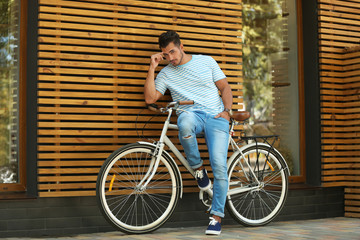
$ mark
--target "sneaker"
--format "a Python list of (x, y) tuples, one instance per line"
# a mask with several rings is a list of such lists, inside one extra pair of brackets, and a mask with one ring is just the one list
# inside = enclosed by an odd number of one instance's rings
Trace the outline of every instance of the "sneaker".
[(208, 227), (206, 231), (205, 230), (205, 234), (210, 235), (219, 235), (221, 232), (221, 223), (215, 220), (214, 218), (210, 217), (210, 222)]
[(203, 170), (196, 170), (195, 173), (195, 177), (197, 181), (198, 185), (201, 190), (205, 190), (211, 187), (211, 183), (208, 177), (206, 169), (201, 169)]

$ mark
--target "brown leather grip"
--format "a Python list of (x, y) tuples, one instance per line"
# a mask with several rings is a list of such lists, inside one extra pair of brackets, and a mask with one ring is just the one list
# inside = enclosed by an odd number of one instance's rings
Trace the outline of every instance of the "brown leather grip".
[(186, 101), (179, 101), (179, 105), (193, 105), (194, 103), (194, 101), (192, 100), (188, 100)]

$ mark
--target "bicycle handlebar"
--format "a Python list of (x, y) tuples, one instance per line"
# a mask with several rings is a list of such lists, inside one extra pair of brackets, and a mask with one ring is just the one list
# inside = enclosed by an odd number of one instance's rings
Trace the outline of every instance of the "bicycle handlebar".
[[(168, 103), (166, 107), (160, 107), (156, 104), (155, 103), (148, 105), (148, 109), (157, 112), (163, 112), (161, 113), (167, 112), (167, 110), (171, 108), (175, 109), (180, 105), (193, 105), (195, 101), (191, 100), (186, 100), (184, 101), (176, 101)], [(250, 118), (250, 113), (246, 111), (240, 111), (232, 113), (230, 117), (234, 120), (239, 121), (237, 122), (242, 122)]]
[(156, 104), (155, 103), (151, 104), (148, 105), (148, 109), (152, 111), (159, 112), (165, 112), (169, 109), (172, 108), (176, 109), (179, 105), (193, 105), (194, 103), (194, 101), (192, 100), (186, 100), (184, 101), (176, 101), (168, 103), (166, 107), (160, 107)]

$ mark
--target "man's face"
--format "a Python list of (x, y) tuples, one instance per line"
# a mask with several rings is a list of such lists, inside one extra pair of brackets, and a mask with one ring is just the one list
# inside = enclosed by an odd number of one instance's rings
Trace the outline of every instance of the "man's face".
[(183, 45), (177, 46), (172, 42), (170, 42), (167, 46), (167, 47), (161, 49), (164, 57), (168, 61), (174, 66), (176, 66), (180, 65), (183, 59), (184, 52), (183, 51)]

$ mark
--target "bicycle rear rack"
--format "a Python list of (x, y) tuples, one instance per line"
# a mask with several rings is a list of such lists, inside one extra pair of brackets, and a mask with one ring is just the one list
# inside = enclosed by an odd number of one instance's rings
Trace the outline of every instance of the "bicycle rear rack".
[[(250, 140), (254, 140), (256, 144), (259, 142), (258, 139), (261, 139), (263, 143), (266, 143), (273, 147), (273, 144), (279, 139), (279, 135), (267, 135), (265, 136), (241, 136), (241, 140), (245, 141), (248, 144)], [(269, 139), (273, 139), (274, 140), (270, 143), (271, 142), (267, 140)]]

